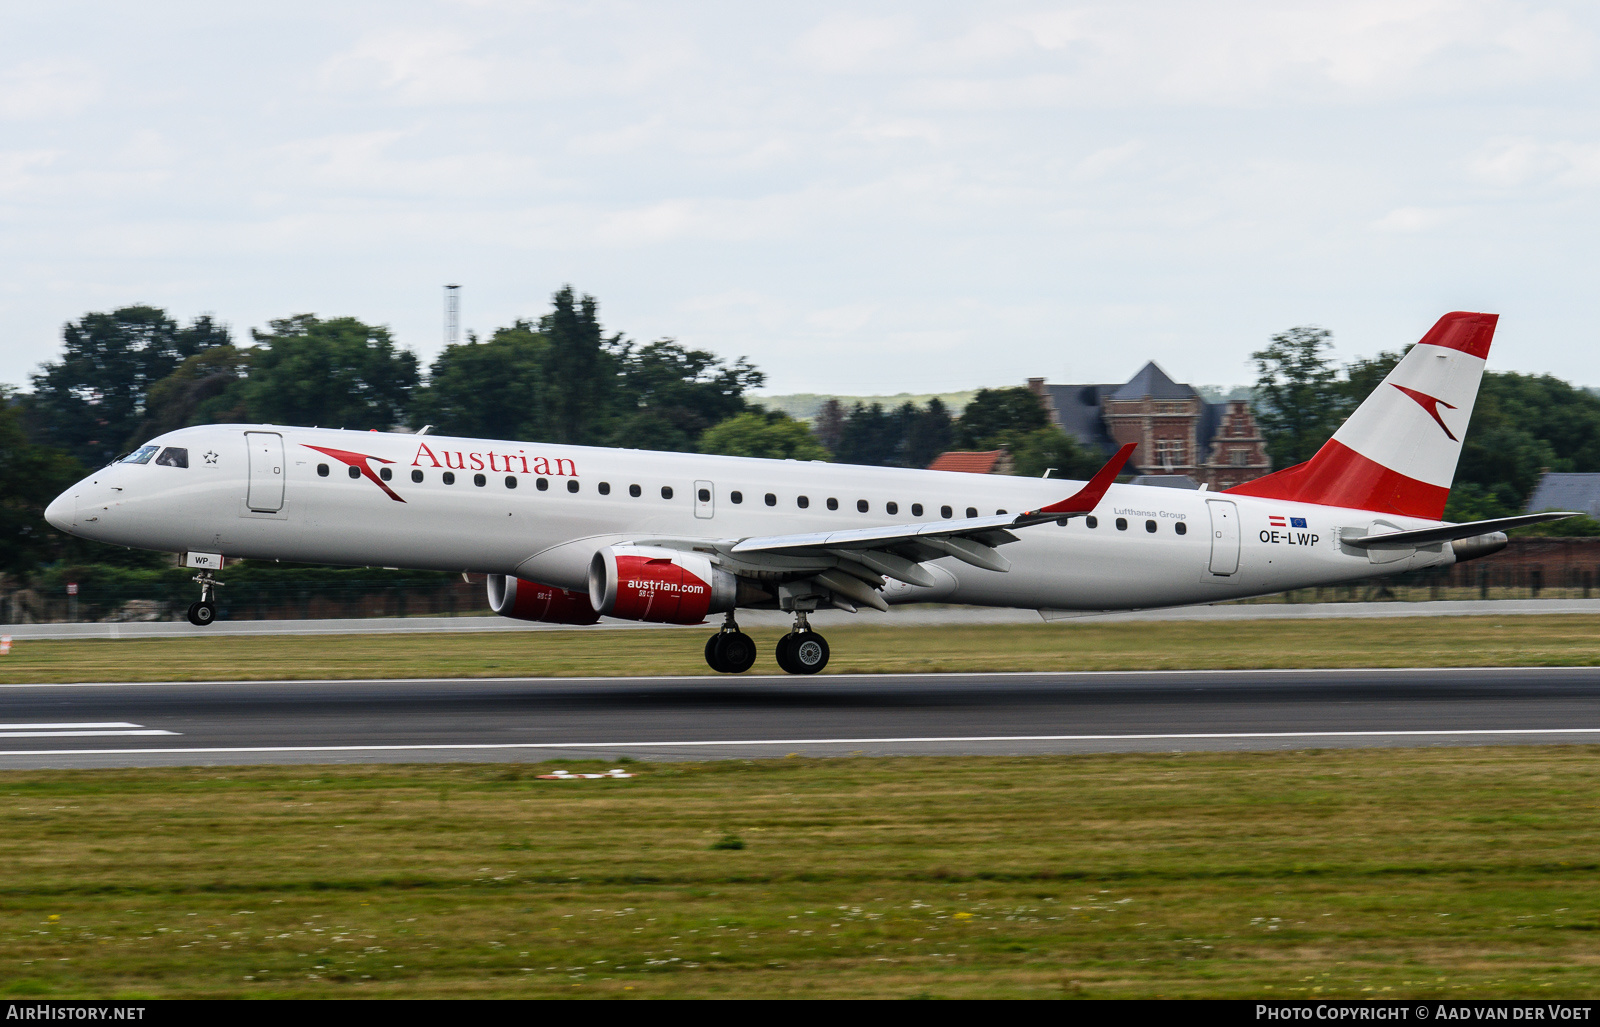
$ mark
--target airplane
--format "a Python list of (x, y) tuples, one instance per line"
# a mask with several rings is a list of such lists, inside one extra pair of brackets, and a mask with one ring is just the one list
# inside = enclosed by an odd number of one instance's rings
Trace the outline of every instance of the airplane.
[(1441, 520), (1498, 316), (1456, 311), (1441, 318), (1310, 460), (1220, 492), (1115, 483), (1136, 446), (1127, 443), (1088, 481), (1071, 488), (1060, 480), (438, 436), (249, 424), (198, 425), (166, 433), (86, 477), (49, 504), (45, 518), (59, 530), (107, 543), (183, 554), (202, 591), (187, 616), (201, 627), (216, 619), (216, 570), (234, 558), (484, 573), (491, 610), (506, 617), (571, 625), (591, 624), (604, 617), (690, 625), (724, 616), (705, 646), (705, 660), (715, 671), (741, 674), (756, 663), (757, 647), (735, 620), (740, 609), (779, 609), (794, 616), (774, 655), (786, 673), (815, 674), (829, 663), (829, 645), (807, 618), (820, 608), (889, 610), (892, 605), (929, 602), (1037, 609), (1045, 616), (1202, 604), (1450, 565), (1503, 549), (1509, 527), (1575, 515), (1549, 512), (1454, 524)]

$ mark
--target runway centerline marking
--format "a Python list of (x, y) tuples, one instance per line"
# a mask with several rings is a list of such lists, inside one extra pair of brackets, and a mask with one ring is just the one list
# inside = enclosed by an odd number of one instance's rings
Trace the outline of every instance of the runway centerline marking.
[(777, 746), (995, 742), (1216, 740), (1292, 738), (1339, 738), (1600, 735), (1600, 727), (1573, 728), (1341, 731), (1057, 735), (929, 736), (849, 738), (514, 743), (459, 743), (368, 745), (213, 747), (0, 751), (0, 756), (206, 754), (500, 750), (659, 748), (737, 746)]

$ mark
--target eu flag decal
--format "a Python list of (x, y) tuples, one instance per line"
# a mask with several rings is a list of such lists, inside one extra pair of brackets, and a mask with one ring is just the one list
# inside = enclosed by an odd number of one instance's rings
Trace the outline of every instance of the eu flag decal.
[(1291, 517), (1290, 520), (1291, 527), (1298, 528), (1306, 528), (1307, 526), (1306, 518), (1296, 517)]

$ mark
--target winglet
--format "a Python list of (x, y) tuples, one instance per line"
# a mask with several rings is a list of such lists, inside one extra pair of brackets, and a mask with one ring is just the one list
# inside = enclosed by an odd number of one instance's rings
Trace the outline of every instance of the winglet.
[(1056, 503), (1018, 515), (1017, 523), (1021, 524), (1058, 517), (1089, 513), (1096, 507), (1129, 459), (1137, 444), (1130, 443), (1123, 446), (1090, 480), (1078, 493)]

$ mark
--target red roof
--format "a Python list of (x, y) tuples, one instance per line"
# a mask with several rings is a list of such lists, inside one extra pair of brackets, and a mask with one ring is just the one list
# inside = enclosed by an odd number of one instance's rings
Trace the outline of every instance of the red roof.
[(935, 470), (974, 473), (993, 473), (996, 465), (1005, 450), (999, 449), (991, 451), (980, 452), (970, 451), (953, 451), (944, 453), (937, 457), (928, 469)]

